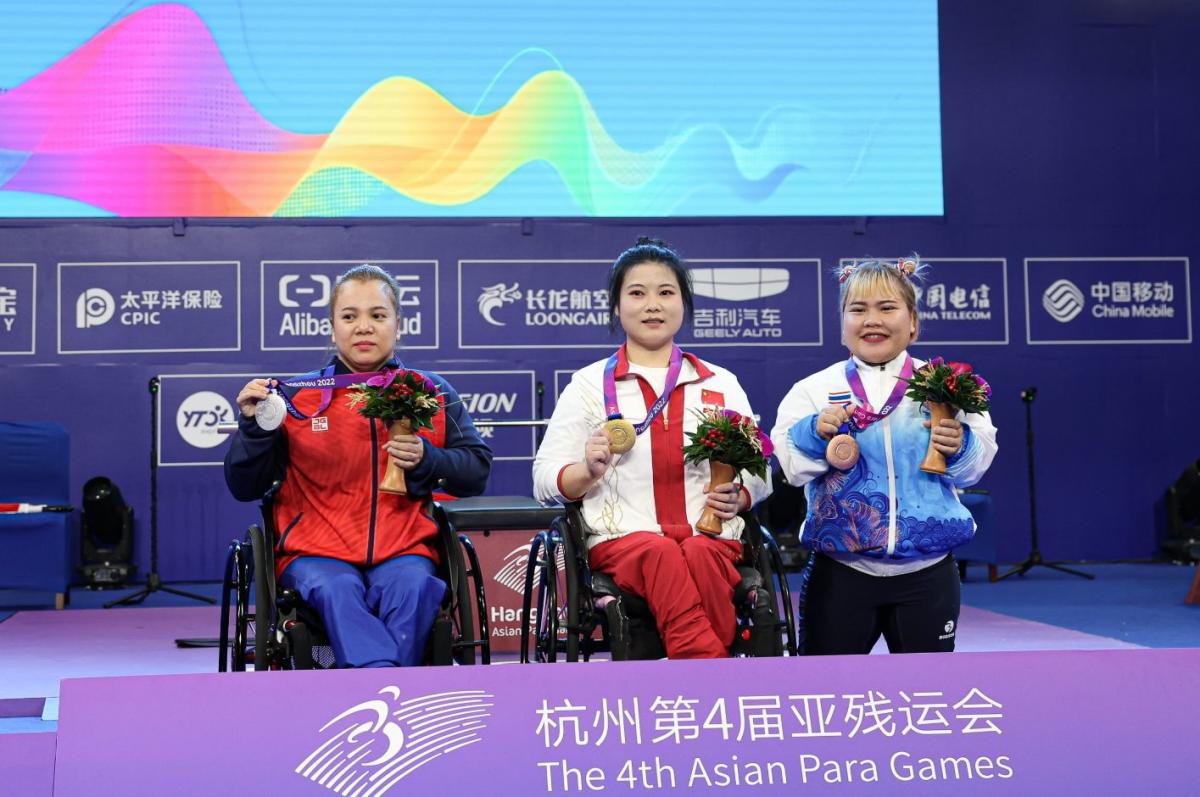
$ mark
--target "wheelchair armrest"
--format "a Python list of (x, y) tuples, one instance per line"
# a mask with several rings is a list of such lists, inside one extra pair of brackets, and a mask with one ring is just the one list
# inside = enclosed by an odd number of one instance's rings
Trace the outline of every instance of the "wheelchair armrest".
[(613, 579), (609, 574), (597, 571), (592, 571), (591, 575), (592, 591), (594, 595), (612, 597), (616, 598), (621, 597), (621, 592)]
[(528, 496), (481, 496), (438, 503), (449, 522), (458, 530), (493, 530), (512, 529), (519, 530), (548, 528), (563, 511), (561, 507), (544, 507)]

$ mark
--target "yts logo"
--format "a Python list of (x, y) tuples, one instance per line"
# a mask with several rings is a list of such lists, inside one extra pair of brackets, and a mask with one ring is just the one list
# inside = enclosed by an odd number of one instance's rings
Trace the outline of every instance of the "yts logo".
[(233, 410), (229, 402), (221, 395), (212, 391), (200, 391), (189, 396), (182, 402), (176, 415), (176, 424), (179, 434), (187, 443), (198, 448), (212, 448), (221, 444), (228, 437), (218, 431), (218, 425), (234, 422)]
[(76, 304), (76, 327), (81, 329), (90, 327), (103, 325), (111, 319), (115, 311), (116, 304), (112, 295), (107, 291), (101, 288), (91, 288), (84, 291), (78, 298)]

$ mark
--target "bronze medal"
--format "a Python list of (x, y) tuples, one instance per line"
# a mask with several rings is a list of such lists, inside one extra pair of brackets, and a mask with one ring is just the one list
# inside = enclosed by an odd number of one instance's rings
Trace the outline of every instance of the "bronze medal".
[(860, 455), (860, 450), (857, 441), (850, 434), (838, 434), (831, 439), (827, 445), (825, 457), (831, 466), (840, 470), (848, 470), (856, 464)]
[(622, 418), (615, 418), (607, 421), (604, 425), (604, 430), (609, 440), (612, 453), (621, 454), (628, 452), (634, 445), (636, 441), (636, 433), (634, 425), (630, 422)]

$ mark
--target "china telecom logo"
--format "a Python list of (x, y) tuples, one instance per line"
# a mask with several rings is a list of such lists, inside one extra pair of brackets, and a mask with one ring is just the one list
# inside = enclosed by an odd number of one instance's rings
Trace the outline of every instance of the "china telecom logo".
[(1065, 278), (1056, 281), (1047, 288), (1042, 297), (1042, 304), (1047, 313), (1055, 320), (1061, 323), (1067, 323), (1076, 317), (1082, 310), (1085, 304), (1083, 294), (1075, 284)]
[(386, 793), (407, 776), (424, 765), (464, 747), (483, 741), (480, 732), (486, 728), (495, 695), (479, 690), (467, 690), (429, 694), (400, 700), (401, 690), (394, 685), (380, 689), (379, 697), (352, 706), (324, 724), (319, 732), (327, 738), (295, 768), (296, 773), (346, 797), (377, 797)]

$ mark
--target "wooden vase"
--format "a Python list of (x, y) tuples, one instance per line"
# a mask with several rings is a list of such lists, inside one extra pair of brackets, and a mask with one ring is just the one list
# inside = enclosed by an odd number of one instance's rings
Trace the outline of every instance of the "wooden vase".
[(944, 455), (936, 449), (933, 443), (932, 434), (933, 429), (937, 427), (942, 419), (952, 419), (955, 415), (955, 409), (946, 402), (927, 402), (931, 418), (931, 436), (925, 457), (920, 466), (920, 470), (927, 473), (938, 475), (945, 475), (947, 471), (946, 460)]
[[(379, 486), (382, 492), (400, 495), (407, 495), (407, 490), (404, 470), (396, 464), (395, 459), (388, 454), (386, 470)], [(388, 423), (387, 428), (392, 440), (398, 436), (411, 434), (412, 430), (411, 422), (407, 420), (396, 420)]]
[[(710, 459), (710, 480), (705, 489), (706, 494), (716, 485), (728, 483), (733, 481), (735, 474), (733, 467), (725, 463)], [(708, 535), (719, 536), (723, 529), (723, 520), (718, 517), (713, 509), (706, 504), (701, 516), (696, 525), (697, 530)]]

